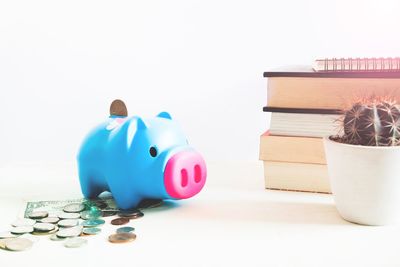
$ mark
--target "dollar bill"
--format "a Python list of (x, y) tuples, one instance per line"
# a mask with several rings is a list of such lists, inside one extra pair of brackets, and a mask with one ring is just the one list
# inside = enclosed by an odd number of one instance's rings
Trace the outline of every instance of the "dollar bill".
[(51, 216), (56, 215), (61, 212), (62, 212), (64, 207), (69, 204), (77, 203), (81, 203), (90, 206), (95, 206), (100, 204), (103, 205), (102, 210), (118, 211), (119, 210), (116, 205), (114, 199), (110, 196), (105, 197), (97, 199), (85, 199), (85, 198), (65, 200), (58, 200), (38, 201), (34, 201), (28, 202), (25, 209), (24, 216), (27, 219), (32, 212), (43, 211), (47, 211)]

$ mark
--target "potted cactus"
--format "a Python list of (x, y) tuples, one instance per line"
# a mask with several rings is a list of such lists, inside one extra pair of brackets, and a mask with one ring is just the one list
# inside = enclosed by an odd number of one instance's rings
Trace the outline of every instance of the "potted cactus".
[(384, 225), (400, 222), (400, 105), (392, 100), (372, 97), (355, 103), (351, 108), (343, 112), (341, 135), (324, 138), (325, 151), (327, 160), (330, 183), (336, 206), (340, 214), (344, 219), (356, 223), (368, 225)]

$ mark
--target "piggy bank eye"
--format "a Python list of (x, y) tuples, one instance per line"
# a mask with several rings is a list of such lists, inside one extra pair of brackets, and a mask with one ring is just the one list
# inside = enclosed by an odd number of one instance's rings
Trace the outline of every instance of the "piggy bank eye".
[(157, 149), (154, 147), (150, 147), (150, 148), (149, 152), (152, 157), (156, 157), (157, 155)]

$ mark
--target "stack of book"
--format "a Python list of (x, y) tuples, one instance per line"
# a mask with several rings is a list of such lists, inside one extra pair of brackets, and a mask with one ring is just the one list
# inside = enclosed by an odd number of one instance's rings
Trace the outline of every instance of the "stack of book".
[(340, 134), (341, 110), (347, 108), (359, 99), (372, 96), (385, 96), (392, 97), (400, 101), (400, 59), (363, 59), (329, 60), (317, 61), (314, 69), (310, 67), (298, 67), (281, 69), (265, 72), (263, 76), (268, 78), (267, 95), (267, 105), (262, 109), (266, 112), (271, 112), (270, 128), (260, 137), (260, 158), (264, 164), (264, 174), (266, 189), (273, 189), (330, 193), (327, 169), (322, 137)]

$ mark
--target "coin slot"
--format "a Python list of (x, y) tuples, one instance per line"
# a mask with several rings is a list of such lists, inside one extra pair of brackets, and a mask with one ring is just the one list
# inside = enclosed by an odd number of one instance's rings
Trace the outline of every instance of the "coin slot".
[(188, 173), (186, 169), (182, 169), (181, 172), (181, 185), (182, 187), (186, 187), (188, 184)]
[(194, 179), (196, 183), (200, 183), (202, 178), (201, 172), (201, 168), (197, 163), (194, 168)]

